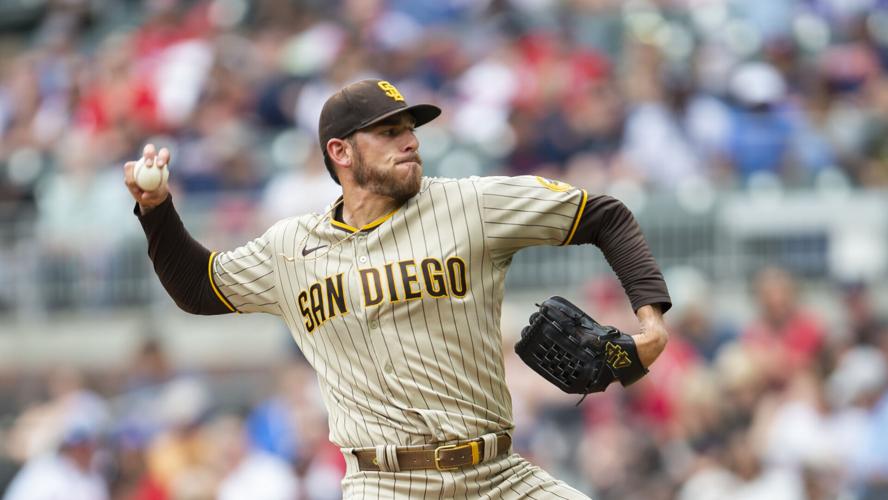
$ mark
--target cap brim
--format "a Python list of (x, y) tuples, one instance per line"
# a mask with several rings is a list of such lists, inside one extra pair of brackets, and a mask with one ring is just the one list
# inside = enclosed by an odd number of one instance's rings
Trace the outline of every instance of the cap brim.
[(375, 118), (357, 129), (358, 130), (369, 127), (387, 118), (401, 113), (408, 112), (413, 115), (415, 122), (415, 127), (421, 126), (431, 121), (440, 115), (442, 111), (439, 107), (429, 104), (418, 104), (396, 109)]

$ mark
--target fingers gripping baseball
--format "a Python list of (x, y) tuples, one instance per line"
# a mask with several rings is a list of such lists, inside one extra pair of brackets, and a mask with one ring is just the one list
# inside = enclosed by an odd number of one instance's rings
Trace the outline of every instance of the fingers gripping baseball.
[(124, 165), (125, 183), (134, 199), (140, 206), (143, 213), (161, 204), (169, 195), (167, 180), (169, 176), (170, 151), (166, 148), (161, 148), (159, 153), (153, 144), (147, 144), (140, 159), (134, 162), (128, 162)]

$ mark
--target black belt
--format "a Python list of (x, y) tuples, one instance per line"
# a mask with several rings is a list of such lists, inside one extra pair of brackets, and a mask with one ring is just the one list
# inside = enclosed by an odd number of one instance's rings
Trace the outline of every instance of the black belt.
[[(464, 443), (439, 446), (433, 449), (424, 449), (396, 448), (396, 454), (399, 470), (404, 471), (429, 469), (442, 471), (453, 470), (481, 463), (485, 455), (484, 442), (481, 438)], [(353, 451), (361, 471), (380, 471), (376, 451), (372, 449)], [(511, 437), (505, 433), (496, 435), (496, 457), (508, 452), (511, 447)]]

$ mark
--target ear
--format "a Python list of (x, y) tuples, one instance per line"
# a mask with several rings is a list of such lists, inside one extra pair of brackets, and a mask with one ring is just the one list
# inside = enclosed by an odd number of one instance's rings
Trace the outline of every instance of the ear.
[(351, 166), (352, 162), (352, 145), (343, 139), (333, 138), (328, 141), (326, 145), (326, 150), (329, 157), (335, 165)]

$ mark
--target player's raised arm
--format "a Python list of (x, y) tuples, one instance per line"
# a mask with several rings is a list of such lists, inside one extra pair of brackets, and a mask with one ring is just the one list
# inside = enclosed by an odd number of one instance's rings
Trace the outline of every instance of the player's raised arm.
[(671, 306), (671, 300), (661, 271), (633, 214), (621, 201), (606, 195), (595, 195), (588, 198), (585, 208), (577, 221), (576, 233), (570, 244), (593, 244), (599, 247), (620, 281), (632, 305), (640, 324), (640, 333), (634, 336), (640, 360), (645, 367), (649, 367), (665, 348), (668, 338), (663, 315)]
[(537, 245), (562, 245), (593, 244), (599, 247), (621, 283), (639, 320), (640, 333), (633, 336), (638, 348), (639, 358), (645, 367), (650, 366), (663, 350), (668, 338), (662, 315), (672, 304), (661, 272), (631, 211), (620, 200), (604, 195), (590, 195), (584, 190), (561, 182), (533, 176), (493, 177), (484, 179), (480, 185), (485, 197), (483, 217), (486, 227), (487, 245), (494, 259), (505, 263), (520, 248)]
[(139, 219), (148, 240), (148, 252), (156, 273), (165, 289), (177, 305), (186, 312), (207, 315), (233, 312), (233, 308), (217, 296), (211, 275), (207, 271), (212, 253), (189, 235), (175, 209), (166, 182), (168, 174), (164, 172), (170, 163), (170, 152), (164, 147), (157, 153), (153, 144), (147, 144), (144, 149), (142, 158), (137, 162), (127, 162), (124, 167), (125, 184), (137, 203), (133, 211)]
[(640, 332), (632, 336), (636, 346), (639, 359), (644, 367), (649, 367), (663, 351), (668, 340), (668, 334), (662, 314), (671, 307), (671, 300), (661, 271), (633, 214), (621, 201), (606, 195), (587, 195), (583, 200), (574, 221), (573, 232), (564, 244), (593, 244), (599, 248), (617, 276), (639, 320)]

